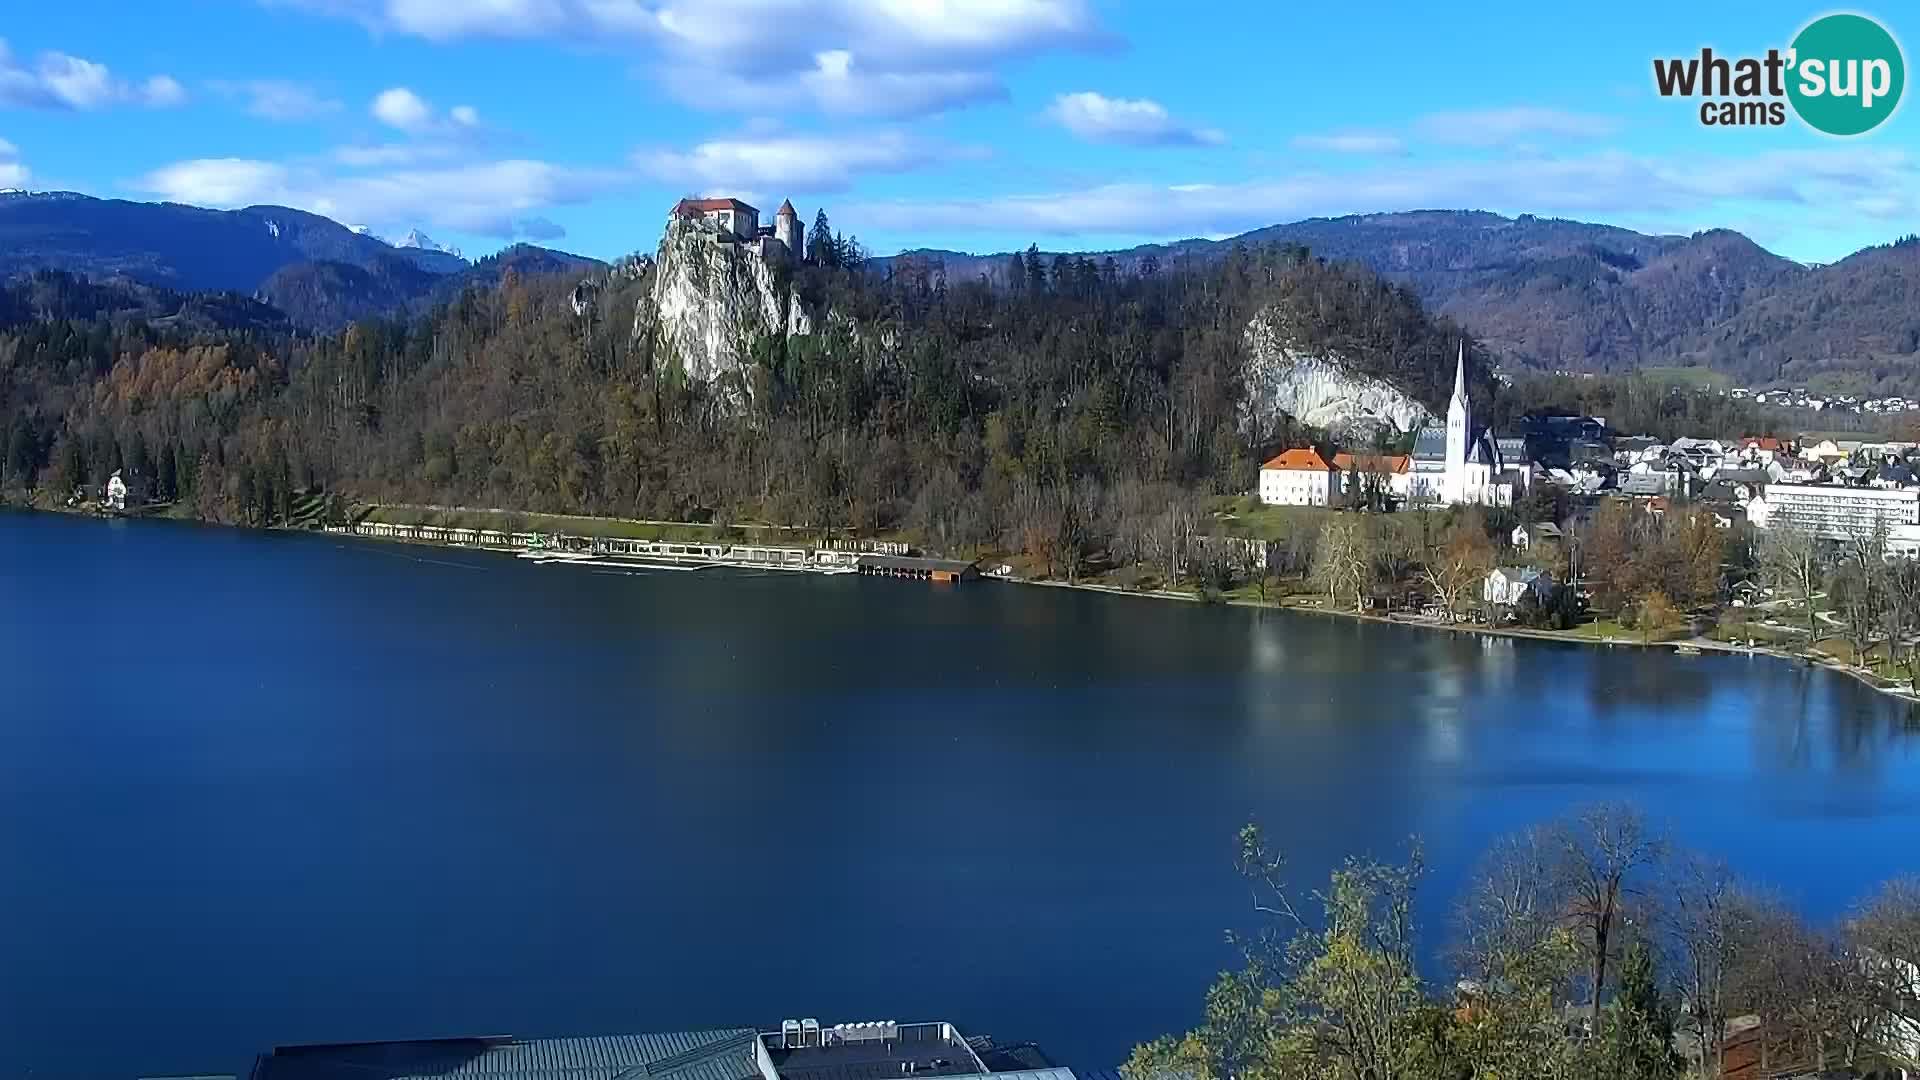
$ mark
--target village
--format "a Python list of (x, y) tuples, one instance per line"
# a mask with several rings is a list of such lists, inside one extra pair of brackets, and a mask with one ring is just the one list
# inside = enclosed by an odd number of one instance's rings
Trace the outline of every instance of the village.
[[(1262, 582), (1262, 595), (1281, 588), (1288, 570), (1314, 595), (1295, 596), (1294, 604), (1435, 621), (1575, 634), (1613, 642), (1673, 642), (1682, 648), (1780, 646), (1843, 657), (1875, 682), (1911, 683), (1920, 611), (1893, 611), (1920, 558), (1920, 442), (1823, 436), (1655, 437), (1614, 432), (1604, 416), (1532, 415), (1510, 432), (1476, 424), (1462, 349), (1446, 421), (1416, 431), (1409, 455), (1288, 448), (1261, 465), (1257, 491), (1234, 516), (1241, 532), (1265, 532), (1266, 548), (1253, 556), (1282, 581)], [(1418, 526), (1358, 525), (1381, 514), (1417, 519)], [(1291, 508), (1318, 510), (1317, 533), (1302, 539), (1307, 524)], [(1427, 510), (1452, 523), (1437, 529)]]

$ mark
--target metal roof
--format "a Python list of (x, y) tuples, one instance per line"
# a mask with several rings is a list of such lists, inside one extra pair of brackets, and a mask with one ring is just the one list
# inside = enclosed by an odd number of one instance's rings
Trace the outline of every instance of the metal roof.
[(760, 1076), (756, 1060), (757, 1033), (751, 1027), (693, 1032), (542, 1039), (477, 1038), (285, 1047), (278, 1048), (257, 1060), (252, 1080), (436, 1080), (453, 1077), (517, 1080), (755, 1080)]
[(862, 554), (857, 561), (857, 565), (866, 568), (925, 572), (940, 571), (954, 573), (961, 573), (975, 566), (976, 562), (948, 559), (877, 554)]

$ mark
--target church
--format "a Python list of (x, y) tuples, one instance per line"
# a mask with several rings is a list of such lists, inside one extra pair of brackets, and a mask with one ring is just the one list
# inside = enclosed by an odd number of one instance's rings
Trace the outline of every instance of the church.
[(1467, 388), (1464, 347), (1462, 342), (1457, 362), (1454, 386), (1445, 426), (1427, 425), (1417, 433), (1413, 453), (1413, 474), (1410, 486), (1411, 499), (1415, 504), (1509, 506), (1529, 489), (1531, 471), (1525, 439), (1496, 436), (1489, 428), (1475, 426)]

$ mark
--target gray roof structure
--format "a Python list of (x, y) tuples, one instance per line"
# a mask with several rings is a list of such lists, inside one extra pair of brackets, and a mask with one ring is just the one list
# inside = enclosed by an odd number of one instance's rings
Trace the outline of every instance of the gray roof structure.
[[(1473, 432), (1468, 444), (1467, 461), (1497, 466), (1525, 463), (1529, 456), (1526, 441), (1523, 437), (1495, 435), (1484, 427)], [(1445, 461), (1447, 432), (1444, 424), (1428, 424), (1416, 431), (1412, 454), (1415, 461), (1440, 462)]]
[(488, 1080), (759, 1080), (756, 1030), (744, 1028), (675, 1033), (519, 1040), (503, 1037), (281, 1047), (257, 1059), (251, 1080), (446, 1080), (450, 1078), (484, 1078)]

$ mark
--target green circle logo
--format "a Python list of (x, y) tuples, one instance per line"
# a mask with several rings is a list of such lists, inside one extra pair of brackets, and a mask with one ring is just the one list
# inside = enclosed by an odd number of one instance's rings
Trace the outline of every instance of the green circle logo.
[(1863, 134), (1885, 121), (1897, 108), (1904, 86), (1904, 61), (1902, 51), (1892, 35), (1875, 20), (1856, 14), (1844, 13), (1824, 16), (1807, 25), (1793, 40), (1788, 95), (1796, 113), (1810, 126), (1829, 135), (1848, 136)]

